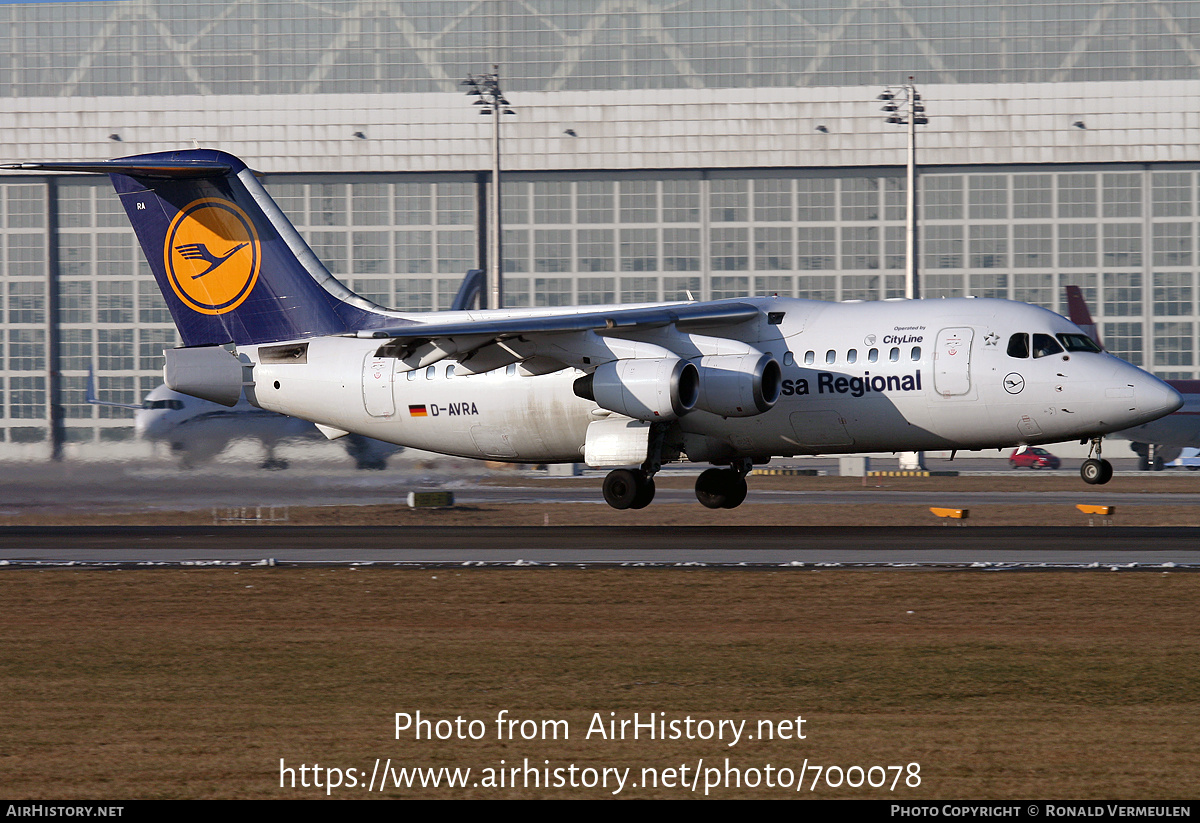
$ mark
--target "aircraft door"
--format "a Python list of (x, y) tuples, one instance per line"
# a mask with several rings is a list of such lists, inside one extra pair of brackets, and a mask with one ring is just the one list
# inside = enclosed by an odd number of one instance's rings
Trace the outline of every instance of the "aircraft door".
[(970, 362), (973, 334), (973, 329), (969, 327), (944, 328), (939, 332), (934, 353), (934, 387), (937, 394), (946, 397), (960, 396), (968, 393), (971, 388)]
[(393, 415), (395, 411), (393, 388), (393, 373), (396, 360), (392, 358), (377, 357), (374, 352), (367, 354), (364, 361), (362, 381), (363, 398), (366, 411), (371, 417), (385, 417)]

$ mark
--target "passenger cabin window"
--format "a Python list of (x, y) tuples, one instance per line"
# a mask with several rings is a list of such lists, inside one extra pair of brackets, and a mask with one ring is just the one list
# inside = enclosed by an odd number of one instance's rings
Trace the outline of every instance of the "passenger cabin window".
[(804, 356), (804, 363), (807, 365), (813, 365), (815, 361), (815, 352), (811, 351), (807, 351)]
[(920, 360), (921, 356), (921, 347), (917, 346), (912, 348), (911, 353), (911, 360), (915, 362)]
[(1046, 334), (1035, 333), (1033, 336), (1033, 343), (1032, 350), (1034, 358), (1039, 358), (1063, 352), (1063, 347), (1055, 340), (1053, 336)]
[(791, 351), (787, 351), (784, 356), (784, 366), (790, 366), (794, 365), (795, 359), (793, 354)]
[(874, 363), (878, 361), (879, 354), (879, 350), (875, 348), (871, 348), (868, 353), (868, 362)]
[(447, 367), (446, 372), (446, 378), (449, 379), (454, 377), (455, 371), (455, 365), (452, 364)]
[(893, 347), (889, 353), (889, 360), (892, 362), (898, 362), (900, 359), (900, 349), (897, 347)]
[(828, 364), (834, 364), (836, 361), (836, 352), (833, 350), (828, 350), (826, 355), (825, 362)]
[(1010, 338), (1008, 345), (1007, 354), (1011, 357), (1024, 359), (1030, 357), (1029, 342), (1029, 335), (1026, 333), (1015, 333)]
[(426, 379), (431, 380), (435, 378), (436, 370), (436, 366), (429, 366), (426, 370)]
[(846, 362), (850, 364), (856, 363), (858, 355), (856, 349), (850, 349), (847, 353), (847, 358)]
[(416, 370), (411, 370), (407, 372), (407, 380), (411, 382), (412, 381), (416, 380), (417, 376)]

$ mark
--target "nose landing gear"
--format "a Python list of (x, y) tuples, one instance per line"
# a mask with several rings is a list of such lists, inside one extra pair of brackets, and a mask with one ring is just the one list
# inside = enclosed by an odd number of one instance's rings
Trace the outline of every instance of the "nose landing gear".
[[(1108, 483), (1113, 475), (1113, 469), (1111, 463), (1101, 457), (1101, 438), (1094, 438), (1091, 442), (1088, 459), (1083, 462), (1080, 469), (1080, 474), (1085, 483), (1092, 485), (1102, 485)], [(1095, 457), (1090, 456), (1094, 453)]]

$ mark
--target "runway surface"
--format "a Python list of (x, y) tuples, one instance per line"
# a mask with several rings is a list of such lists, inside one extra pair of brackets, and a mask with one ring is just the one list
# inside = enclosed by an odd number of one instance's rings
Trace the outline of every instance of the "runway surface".
[(1200, 568), (1200, 528), (956, 527), (694, 528), (626, 527), (300, 527), (278, 526), (155, 527), (81, 527), (9, 527), (0, 529), (0, 563), (11, 568), (32, 565), (107, 565), (134, 566), (226, 564), (290, 565), (303, 564), (344, 564), (422, 566), (598, 566), (629, 565), (821, 568), (867, 566), (998, 569), (1093, 568), (1156, 570)]
[[(477, 461), (458, 461), (434, 471), (404, 464), (380, 473), (318, 466), (299, 466), (283, 472), (263, 472), (252, 467), (212, 465), (193, 470), (151, 465), (41, 464), (0, 472), (0, 515), (201, 510), (212, 507), (370, 505), (403, 503), (409, 491), (422, 488), (452, 491), (459, 505), (563, 503), (602, 506), (602, 472), (560, 483), (546, 483), (544, 473), (520, 472), (489, 474)], [(1071, 488), (1065, 491), (915, 491), (863, 488), (852, 491), (775, 490), (751, 476), (749, 504), (913, 504), (923, 506), (964, 506), (988, 504), (1065, 505), (1103, 501), (1117, 506), (1200, 506), (1200, 476), (1196, 476), (1196, 493), (1115, 493), (1107, 488), (1085, 486), (1074, 472), (1041, 472), (1039, 478), (1062, 475)], [(660, 483), (655, 503), (695, 504), (690, 478), (700, 471), (670, 468), (659, 476), (688, 478), (679, 489)], [(999, 472), (1002, 477), (1033, 477), (1032, 473)]]
[[(0, 563), (10, 568), (28, 565), (138, 565), (217, 563), (455, 565), (695, 565), (815, 568), (836, 565), (997, 568), (1200, 568), (1200, 528), (919, 526), (906, 528), (785, 526), (697, 528), (653, 527), (423, 527), (224, 525), (197, 527), (96, 526), (0, 527)], [(397, 465), (385, 472), (358, 472), (348, 468), (303, 464), (281, 473), (215, 463), (192, 471), (168, 465), (39, 464), (0, 474), (0, 514), (67, 515), (81, 513), (191, 511), (244, 506), (352, 506), (401, 503), (410, 489), (431, 488), (453, 491), (458, 505), (501, 509), (507, 505), (554, 503), (603, 507), (600, 475), (551, 483), (531, 472), (490, 474), (476, 462), (460, 461), (429, 468), (413, 463)], [(1115, 493), (1065, 481), (1062, 491), (957, 491), (951, 483), (939, 491), (863, 488), (848, 490), (778, 490), (755, 484), (745, 506), (883, 504), (964, 507), (992, 504), (1065, 505), (1100, 502), (1120, 506), (1200, 506), (1200, 476), (1195, 485), (1175, 482), (1172, 493)], [(689, 478), (672, 489), (661, 483), (655, 502), (696, 505)], [(665, 476), (690, 474), (672, 469)]]

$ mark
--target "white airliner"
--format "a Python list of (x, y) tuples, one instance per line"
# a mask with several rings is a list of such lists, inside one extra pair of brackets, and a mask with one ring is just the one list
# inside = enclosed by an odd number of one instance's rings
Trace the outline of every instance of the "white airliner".
[[(289, 463), (274, 452), (281, 443), (325, 439), (311, 422), (260, 409), (252, 405), (243, 397), (232, 407), (180, 393), (162, 384), (150, 391), (142, 404), (125, 404), (99, 400), (95, 392), (93, 378), (89, 375), (87, 399), (90, 404), (133, 409), (136, 437), (147, 441), (166, 443), (187, 467), (211, 459), (222, 452), (234, 441), (248, 439), (258, 440), (267, 452), (261, 467), (267, 469), (286, 469)], [(403, 450), (399, 446), (352, 434), (345, 439), (344, 447), (359, 469), (384, 469), (389, 456)]]
[(708, 508), (733, 508), (745, 499), (749, 469), (778, 455), (1000, 448), (1078, 438), (1094, 445), (1080, 472), (1088, 483), (1106, 483), (1113, 470), (1098, 452), (1101, 436), (1167, 415), (1182, 404), (1177, 392), (1153, 376), (1103, 352), (1085, 333), (1059, 315), (1026, 304), (984, 299), (831, 303), (770, 297), (649, 305), (406, 314), (388, 311), (352, 293), (327, 272), (243, 162), (223, 152), (197, 149), (91, 162), (21, 163), (7, 168), (109, 173), (179, 328), (185, 347), (166, 350), (165, 383), (178, 391), (233, 407), (242, 393), (259, 408), (311, 420), (330, 438), (356, 434), (445, 454), (512, 462), (577, 462), (612, 469), (602, 485), (606, 501), (617, 509), (645, 507), (654, 497), (654, 475), (664, 463), (681, 459), (714, 465), (696, 480), (696, 497)]
[[(1161, 471), (1166, 463), (1173, 461), (1181, 455), (1183, 448), (1200, 448), (1200, 380), (1167, 380), (1166, 383), (1179, 392), (1183, 400), (1182, 408), (1156, 420), (1114, 433), (1113, 437), (1131, 441), (1130, 447), (1139, 457), (1139, 469)], [(1066, 293), (1070, 319), (1089, 334), (1098, 345), (1103, 345), (1096, 325), (1078, 286), (1066, 286)]]

